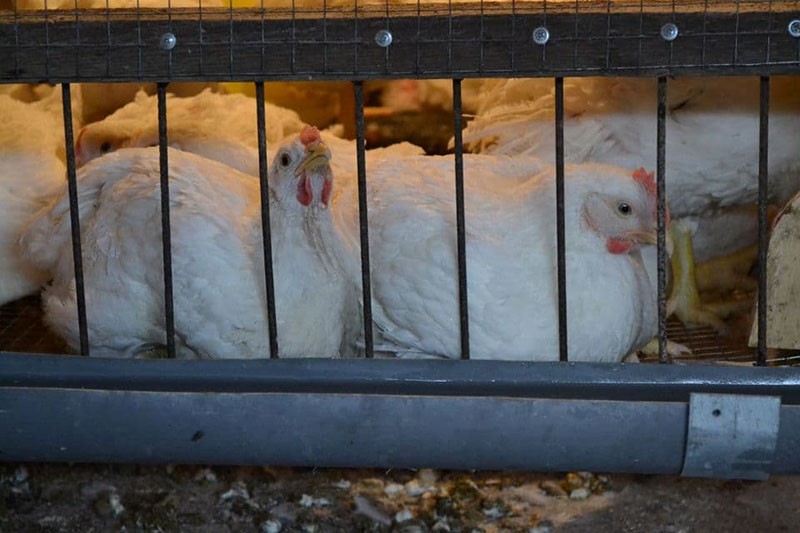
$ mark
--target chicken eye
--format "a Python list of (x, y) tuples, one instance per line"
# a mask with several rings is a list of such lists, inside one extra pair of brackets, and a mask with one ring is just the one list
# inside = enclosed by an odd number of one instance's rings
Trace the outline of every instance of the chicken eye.
[(281, 156), (279, 161), (281, 166), (285, 167), (289, 166), (291, 162), (291, 158), (289, 154), (284, 152)]
[(626, 217), (630, 215), (632, 211), (632, 209), (629, 204), (623, 202), (618, 204), (617, 209), (618, 213), (623, 216)]
[(107, 141), (101, 144), (100, 149), (101, 153), (106, 153), (110, 151), (111, 149), (111, 143)]

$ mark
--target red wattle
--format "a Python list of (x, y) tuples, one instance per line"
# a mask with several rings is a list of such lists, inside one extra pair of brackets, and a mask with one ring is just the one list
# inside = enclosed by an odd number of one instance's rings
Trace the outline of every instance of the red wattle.
[(633, 247), (633, 243), (629, 241), (619, 239), (611, 238), (607, 238), (607, 249), (610, 253), (615, 254), (621, 254), (626, 253)]
[(306, 206), (310, 205), (313, 197), (309, 181), (304, 173), (298, 182), (296, 195), (297, 199), (301, 205)]

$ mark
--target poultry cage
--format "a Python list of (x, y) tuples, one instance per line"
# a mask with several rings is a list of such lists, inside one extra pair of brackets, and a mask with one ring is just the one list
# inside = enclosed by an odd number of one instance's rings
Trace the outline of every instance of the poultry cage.
[[(789, 356), (768, 347), (767, 269), (770, 77), (800, 75), (800, 1), (607, 0), (476, 2), (258, 2), (253, 6), (167, 4), (157, 7), (115, 6), (114, 0), (93, 4), (76, 2), (0, 2), (0, 84), (61, 84), (64, 143), (75, 278), (80, 352), (81, 358), (44, 328), (38, 295), (10, 301), (0, 312), (0, 457), (6, 461), (137, 462), (516, 469), (670, 473), (709, 477), (762, 479), (773, 473), (800, 473), (800, 377)], [(343, 84), (353, 95), (344, 109), (352, 120), (357, 181), (363, 358), (281, 358), (271, 264), (268, 210), (261, 214), (265, 232), (264, 283), (271, 357), (254, 360), (176, 360), (169, 184), (168, 84), (182, 82), (238, 82), (254, 89), (253, 109), (258, 111), (259, 183), (264, 197), (268, 179), (264, 82)], [(564, 207), (565, 151), (564, 78), (636, 77), (654, 80), (652, 131), (657, 143), (652, 155), (657, 193), (657, 289), (658, 357), (642, 364), (570, 361), (568, 341), (583, 325), (568, 323)], [(464, 158), (462, 84), (478, 79), (550, 79), (555, 103), (551, 128), (555, 151), (556, 221), (557, 351), (546, 361), (470, 360), (469, 271), (465, 224)], [(369, 202), (365, 142), (365, 83), (404, 79), (452, 79), (452, 163), (455, 179), (458, 315), (451, 320), (460, 342), (461, 361), (375, 358), (371, 290)], [(758, 293), (756, 347), (717, 336), (709, 329), (687, 330), (667, 319), (668, 262), (666, 189), (672, 163), (683, 155), (666, 150), (667, 95), (674, 80), (689, 77), (757, 76), (758, 141), (752, 151), (758, 194)], [(82, 266), (89, 246), (81, 239), (72, 103), (75, 85), (123, 83), (157, 83), (161, 202), (162, 265), (165, 338), (168, 357), (155, 359), (112, 359), (90, 346)], [(673, 361), (668, 354), (668, 340), (686, 343), (697, 355)]]

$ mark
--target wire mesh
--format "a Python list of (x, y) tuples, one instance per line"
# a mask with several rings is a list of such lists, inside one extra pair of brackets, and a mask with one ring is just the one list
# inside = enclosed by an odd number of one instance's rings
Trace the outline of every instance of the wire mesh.
[[(589, 2), (552, 0), (545, 2), (447, 2), (415, 3), (374, 2), (312, 6), (262, 2), (253, 9), (234, 9), (223, 4), (138, 10), (109, 8), (33, 11), (26, 9), (0, 10), (0, 79), (24, 81), (42, 80), (174, 80), (205, 79), (235, 80), (278, 79), (338, 79), (394, 77), (431, 77), (454, 78), (540, 75), (559, 76), (613, 73), (651, 76), (665, 70), (673, 74), (710, 72), (731, 73), (788, 71), (797, 65), (800, 52), (798, 40), (788, 28), (800, 11), (795, 1), (756, 1), (748, 2), (654, 1)], [(546, 30), (548, 37), (543, 43), (532, 34), (539, 28)]]

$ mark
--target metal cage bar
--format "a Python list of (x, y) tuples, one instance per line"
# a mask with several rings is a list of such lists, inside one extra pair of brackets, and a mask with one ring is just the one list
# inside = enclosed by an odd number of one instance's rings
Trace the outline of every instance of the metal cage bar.
[(556, 177), (556, 226), (557, 248), (557, 279), (558, 313), (559, 360), (563, 362), (568, 361), (568, 342), (566, 262), (565, 213), (565, 199), (564, 182), (565, 178), (564, 131), (564, 105), (563, 78), (557, 77), (555, 81), (555, 145)]
[(464, 192), (463, 146), (462, 133), (462, 104), (461, 79), (453, 79), (453, 88), (454, 139), (455, 145), (454, 156), (456, 215), (457, 259), (458, 276), (459, 314), (461, 353), (461, 359), (470, 359), (470, 344), (469, 329), (467, 267)]
[(90, 349), (88, 337), (87, 316), (85, 294), (79, 208), (73, 130), (71, 89), (69, 84), (64, 83), (62, 87), (62, 100), (67, 170), (68, 193), (69, 198), (72, 247), (74, 270), (78, 324), (81, 355), (90, 356)]
[(660, 363), (668, 363), (666, 322), (667, 314), (667, 297), (666, 293), (667, 281), (666, 225), (666, 197), (665, 184), (666, 162), (666, 116), (667, 80), (663, 76), (658, 78), (657, 101), (657, 161), (656, 168), (657, 204), (657, 223), (658, 227), (657, 236), (657, 270), (658, 274), (657, 285), (658, 309), (658, 357)]
[(261, 208), (262, 240), (264, 259), (266, 304), (267, 304), (270, 357), (274, 359), (279, 357), (279, 353), (275, 297), (270, 214), (270, 203), (268, 169), (269, 163), (267, 157), (264, 88), (264, 83), (255, 82), (259, 164), (259, 177)]
[(357, 171), (358, 175), (358, 194), (361, 261), (362, 305), (364, 332), (365, 356), (371, 359), (374, 355), (374, 348), (372, 320), (370, 263), (366, 171), (365, 137), (364, 128), (364, 104), (363, 83), (359, 81), (353, 82), (355, 103)]
[(757, 365), (762, 366), (766, 365), (767, 355), (767, 240), (768, 166), (769, 116), (770, 78), (766, 76), (761, 76), (760, 81), (759, 115), (758, 196), (758, 286), (757, 321), (758, 330), (757, 343)]
[(174, 359), (176, 352), (175, 337), (172, 257), (170, 215), (168, 145), (167, 122), (167, 100), (166, 95), (167, 83), (159, 83), (157, 87), (158, 111), (160, 182), (161, 194), (162, 234), (162, 244), (164, 287), (164, 306), (167, 355)]

